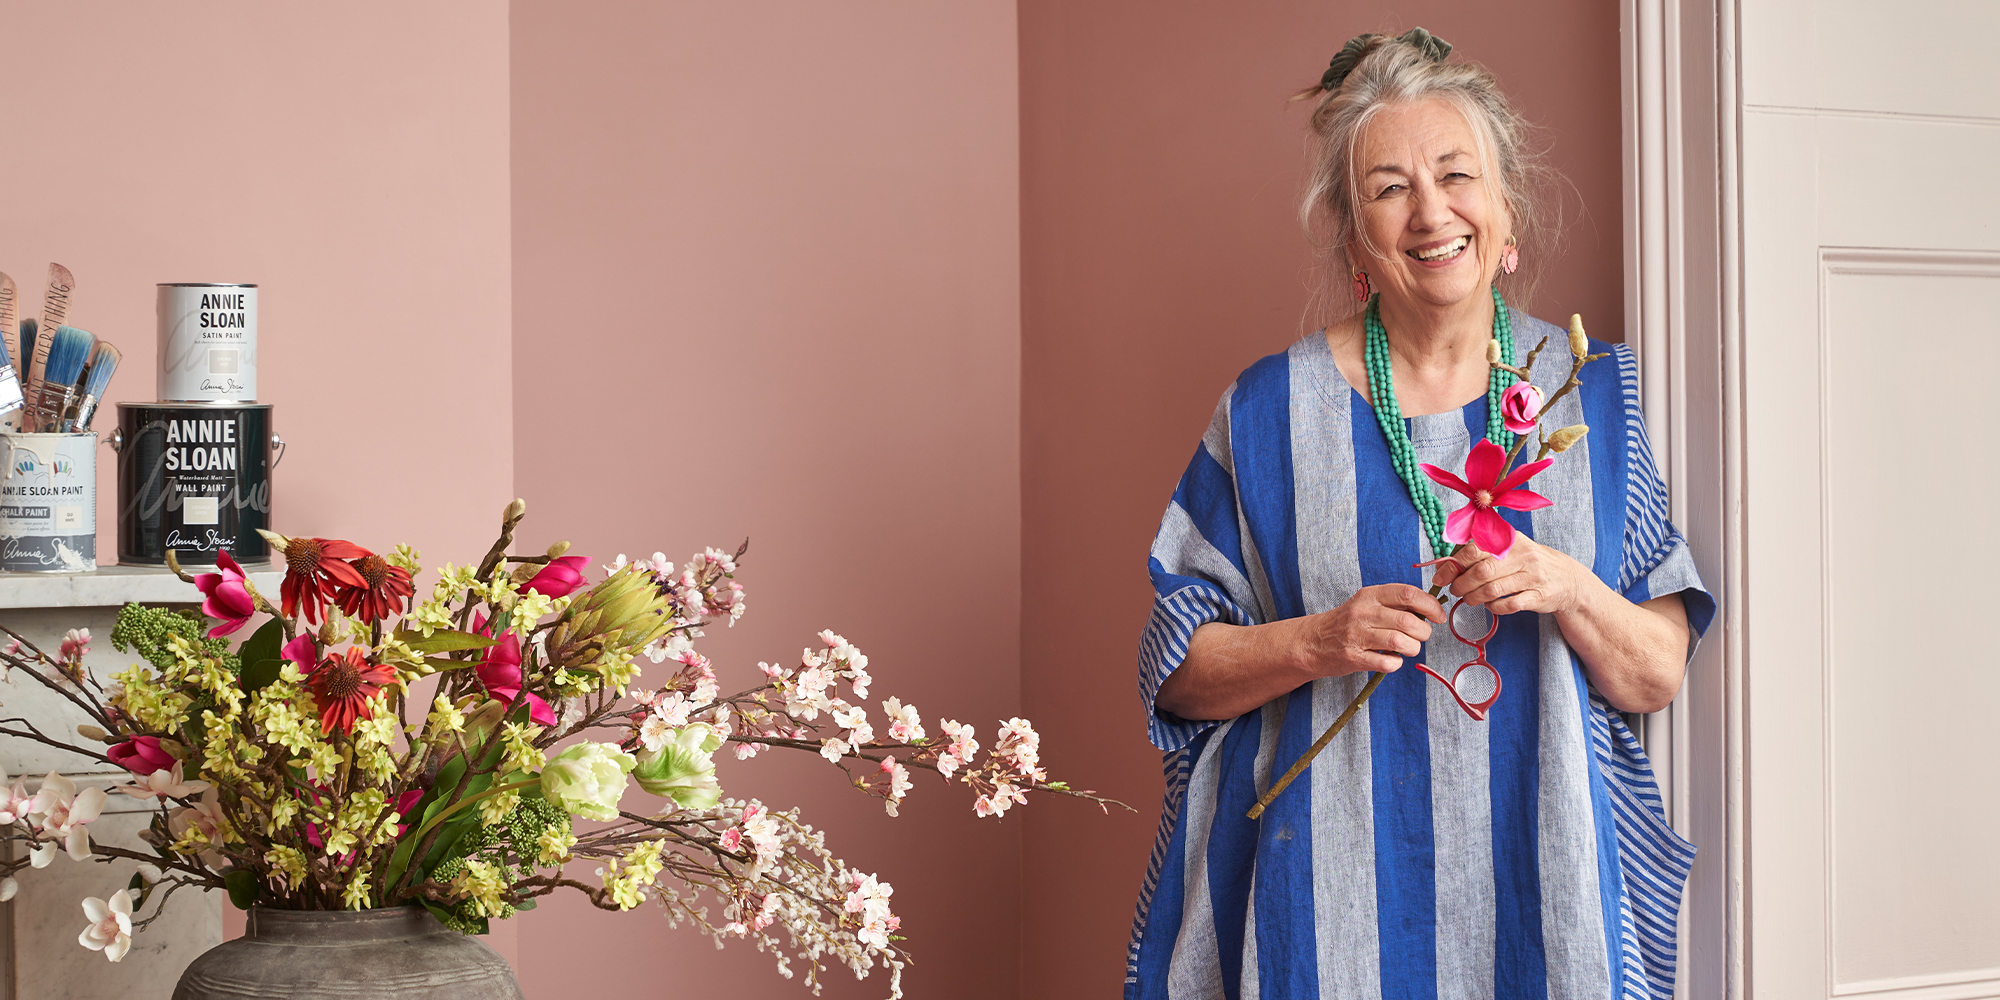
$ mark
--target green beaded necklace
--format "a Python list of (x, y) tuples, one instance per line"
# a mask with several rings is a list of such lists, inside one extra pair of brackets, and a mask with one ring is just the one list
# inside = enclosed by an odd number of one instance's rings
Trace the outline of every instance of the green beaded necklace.
[[(1366, 343), (1364, 360), (1368, 384), (1368, 394), (1389, 447), (1393, 467), (1408, 489), (1436, 558), (1448, 555), (1453, 548), (1444, 537), (1445, 515), (1442, 504), (1421, 470), (1395, 395), (1387, 335), (1379, 317), (1379, 293), (1370, 299), (1365, 314)], [(1506, 450), (1514, 444), (1514, 435), (1504, 427), (1501, 406), (1501, 395), (1518, 379), (1513, 374), (1494, 367), (1489, 378), (1487, 439)], [(1509, 312), (1501, 295), (1495, 288), (1492, 292), (1494, 304), (1493, 338), (1499, 342), (1501, 362), (1514, 365), (1514, 345)]]

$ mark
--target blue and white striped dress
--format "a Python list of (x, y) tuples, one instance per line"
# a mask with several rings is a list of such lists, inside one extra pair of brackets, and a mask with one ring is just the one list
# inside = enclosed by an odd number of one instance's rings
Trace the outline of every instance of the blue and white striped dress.
[[(1156, 603), (1141, 643), (1139, 687), (1168, 776), (1162, 823), (1141, 896), (1128, 962), (1127, 999), (1427, 1000), (1669, 998), (1673, 986), (1676, 912), (1694, 850), (1665, 823), (1650, 765), (1620, 715), (1595, 694), (1551, 615), (1506, 615), (1488, 653), (1503, 676), (1503, 694), (1485, 723), (1469, 719), (1439, 683), (1410, 668), (1388, 675), (1367, 706), (1257, 822), (1244, 813), (1356, 695), (1367, 674), (1318, 680), (1233, 721), (1191, 722), (1157, 711), (1153, 700), (1198, 627), (1213, 620), (1248, 626), (1336, 608), (1364, 585), (1429, 583), (1412, 565), (1430, 557), (1408, 489), (1394, 472), (1374, 411), (1341, 375), (1320, 333), (1251, 366), (1226, 392), (1165, 516), (1150, 556)], [(1592, 343), (1615, 358), (1586, 367), (1582, 385), (1547, 417), (1550, 428), (1587, 422), (1593, 431), (1528, 485), (1555, 503), (1535, 513), (1504, 512), (1517, 529), (1574, 557), (1634, 602), (1681, 592), (1697, 634), (1714, 614), (1683, 539), (1666, 518), (1667, 496), (1644, 435), (1633, 356), (1627, 347)], [(1457, 471), (1487, 424), (1484, 396), (1461, 410), (1408, 420), (1419, 460)], [(1567, 374), (1566, 330), (1514, 313), (1518, 358), (1546, 335), (1534, 382), (1553, 390)], [(1472, 657), (1471, 650), (1438, 628), (1423, 661), (1446, 672)], [(1465, 499), (1440, 489), (1448, 511)]]

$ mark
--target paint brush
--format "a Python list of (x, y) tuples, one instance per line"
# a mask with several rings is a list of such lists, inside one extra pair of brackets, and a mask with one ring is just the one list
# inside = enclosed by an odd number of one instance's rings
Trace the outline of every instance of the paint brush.
[(30, 363), (33, 356), (38, 322), (33, 318), (24, 318), (19, 321), (19, 350), (12, 352), (12, 357), (25, 399), (31, 397), (33, 390), (30, 380)]
[(4, 346), (11, 361), (18, 366), (23, 357), (19, 344), (18, 313), (18, 292), (17, 285), (10, 276), (0, 272), (0, 346)]
[(79, 394), (69, 417), (64, 422), (64, 430), (68, 432), (85, 432), (89, 430), (95, 413), (122, 358), (122, 353), (108, 342), (98, 341), (93, 349), (79, 387)]
[[(23, 375), (32, 409), (33, 401), (38, 400), (42, 392), (50, 344), (58, 329), (66, 323), (72, 302), (75, 281), (68, 269), (59, 264), (50, 263), (38, 333), (33, 352), (23, 357)], [(43, 429), (30, 426), (30, 432)]]
[(37, 352), (43, 377), (37, 379), (34, 399), (24, 427), (31, 432), (52, 433), (61, 430), (63, 417), (77, 393), (77, 387), (95, 344), (95, 337), (87, 331), (60, 325), (51, 336), (38, 337)]

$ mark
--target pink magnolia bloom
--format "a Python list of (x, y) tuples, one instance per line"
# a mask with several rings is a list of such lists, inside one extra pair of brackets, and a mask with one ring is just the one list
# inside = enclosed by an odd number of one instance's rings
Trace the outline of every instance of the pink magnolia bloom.
[(149, 799), (166, 797), (184, 799), (208, 790), (211, 786), (210, 782), (199, 780), (183, 780), (183, 762), (175, 761), (169, 769), (158, 769), (147, 775), (140, 775), (139, 780), (131, 784), (118, 786), (116, 790), (134, 798)]
[[(511, 708), (524, 696), (529, 702), (531, 721), (544, 726), (555, 726), (558, 721), (552, 708), (536, 694), (523, 691), (522, 657), (518, 635), (510, 630), (497, 638), (496, 645), (487, 648), (476, 674), (489, 693)], [(475, 614), (473, 632), (483, 635), (487, 634), (487, 622), (483, 614)]]
[(319, 657), (315, 640), (310, 632), (303, 632), (281, 648), (281, 658), (292, 662), (304, 670), (310, 670), (318, 663)]
[[(26, 819), (33, 810), (34, 795), (26, 791), (26, 777), (19, 777), (0, 794), (0, 826), (9, 825)], [(4, 772), (0, 772), (0, 780), (4, 780)]]
[(113, 746), (107, 752), (107, 758), (136, 775), (144, 776), (160, 770), (170, 769), (177, 763), (176, 759), (163, 748), (159, 738), (151, 736), (139, 736)]
[(1516, 434), (1527, 434), (1534, 430), (1544, 402), (1543, 394), (1537, 387), (1527, 382), (1516, 382), (1502, 393), (1501, 412), (1503, 422), (1507, 429)]
[(583, 572), (589, 561), (588, 557), (578, 556), (563, 556), (553, 559), (524, 585), (523, 589), (530, 590), (551, 598), (559, 598), (567, 595), (582, 587), (585, 582)]
[(1552, 458), (1524, 465), (1502, 478), (1507, 454), (1490, 440), (1481, 439), (1472, 449), (1466, 463), (1466, 480), (1431, 464), (1421, 464), (1422, 470), (1434, 481), (1467, 496), (1470, 502), (1447, 517), (1445, 538), (1452, 543), (1476, 542), (1480, 549), (1498, 558), (1505, 558), (1514, 543), (1515, 528), (1497, 513), (1496, 508), (1530, 511), (1552, 506), (1552, 501), (1532, 491), (1517, 488), (1554, 462)]
[(255, 606), (246, 586), (247, 579), (240, 566), (226, 551), (217, 551), (217, 572), (197, 575), (194, 581), (205, 599), (201, 609), (203, 614), (219, 622), (207, 634), (211, 638), (227, 635), (239, 630), (255, 612)]

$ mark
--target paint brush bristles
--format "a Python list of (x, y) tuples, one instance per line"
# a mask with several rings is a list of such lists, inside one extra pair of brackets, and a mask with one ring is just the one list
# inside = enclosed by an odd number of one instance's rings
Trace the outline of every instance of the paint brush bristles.
[(32, 398), (34, 390), (31, 378), (31, 371), (37, 337), (38, 322), (33, 316), (19, 320), (19, 340), (20, 348), (14, 355), (16, 368), (24, 396)]
[(70, 432), (85, 432), (89, 430), (95, 413), (122, 358), (121, 352), (111, 344), (99, 341), (95, 346), (81, 382), (80, 393), (73, 410), (73, 415), (64, 421), (64, 430)]
[[(27, 425), (34, 432), (50, 433), (59, 431), (95, 344), (95, 337), (87, 331), (60, 325), (48, 339), (46, 355), (37, 359), (44, 375), (38, 382)], [(38, 344), (38, 355), (44, 354)]]

